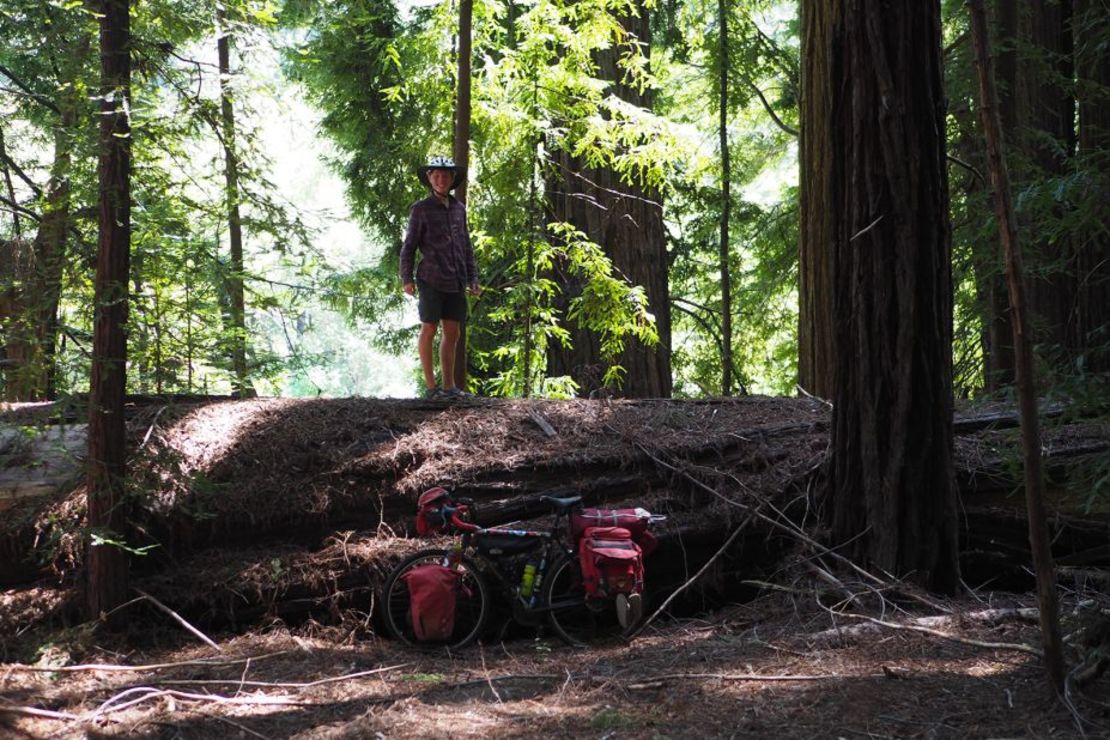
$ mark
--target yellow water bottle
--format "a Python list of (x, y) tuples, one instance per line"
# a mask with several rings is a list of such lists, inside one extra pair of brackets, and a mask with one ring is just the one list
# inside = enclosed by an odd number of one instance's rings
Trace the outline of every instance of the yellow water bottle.
[(534, 562), (528, 562), (524, 568), (520, 588), (520, 595), (524, 598), (530, 598), (533, 587), (537, 568)]

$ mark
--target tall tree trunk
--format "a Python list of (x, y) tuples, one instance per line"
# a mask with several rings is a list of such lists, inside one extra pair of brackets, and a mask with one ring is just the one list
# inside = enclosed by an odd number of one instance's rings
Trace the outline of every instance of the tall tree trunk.
[(94, 538), (89, 547), (87, 561), (87, 604), (91, 618), (99, 618), (124, 602), (128, 587), (128, 561), (124, 550), (111, 543), (124, 537), (124, 503), (126, 460), (124, 402), (125, 397), (127, 296), (130, 249), (130, 167), (131, 131), (128, 117), (130, 92), (130, 49), (129, 0), (102, 0), (100, 21), (101, 99), (99, 174), (99, 243), (94, 302), (94, 332), (88, 436), (88, 526)]
[[(1013, 342), (1013, 330), (1001, 247), (992, 241), (985, 249), (979, 261), (984, 268), (987, 283), (988, 311), (987, 323), (988, 347), (985, 353), (984, 372), (985, 388), (992, 393), (1013, 384), (1015, 379), (1016, 357)], [(1021, 140), (1019, 127), (1026, 117), (1028, 95), (1019, 70), (1019, 48), (1022, 43), (1022, 24), (1017, 0), (995, 0), (995, 26), (999, 45), (997, 72), (999, 87), (999, 112), (1003, 138), (1015, 144)]]
[(730, 254), (731, 174), (727, 123), (728, 119), (729, 82), (728, 73), (729, 48), (728, 25), (729, 7), (728, 0), (718, 0), (719, 49), (719, 135), (721, 155), (721, 183), (722, 207), (720, 224), (719, 263), (721, 286), (722, 328), (722, 384), (721, 391), (724, 396), (731, 396), (733, 362)]
[(1104, 166), (1110, 156), (1110, 54), (1105, 43), (1098, 43), (1099, 33), (1105, 38), (1105, 29), (1110, 21), (1110, 7), (1104, 2), (1077, 0), (1074, 18), (1079, 131), (1078, 150), (1083, 166), (1092, 170), (1092, 178), (1097, 195), (1091, 202), (1103, 204), (1104, 212), (1080, 238), (1076, 248), (1076, 275), (1078, 286), (1075, 321), (1077, 342), (1085, 355), (1086, 370), (1092, 372), (1110, 372), (1110, 226), (1105, 213), (1105, 205), (1110, 199), (1110, 174)]
[(230, 259), (231, 274), (228, 280), (232, 337), (231, 342), (231, 354), (234, 395), (241, 397), (253, 394), (248, 377), (246, 359), (247, 330), (245, 325), (244, 262), (240, 202), (239, 172), (236, 148), (236, 132), (231, 82), (230, 59), (230, 34), (225, 26), (225, 19), (221, 13), (219, 19), (221, 28), (217, 43), (220, 80), (222, 139), (225, 161), (226, 198), (228, 215)]
[(1053, 687), (1058, 694), (1064, 694), (1065, 670), (1060, 636), (1055, 573), (1044, 507), (1044, 481), (1031, 339), (1027, 331), (1022, 260), (1017, 239), (1017, 231), (1011, 201), (1009, 176), (1004, 154), (982, 0), (969, 0), (980, 88), (980, 108), (994, 193), (995, 207), (1007, 269), (1007, 275), (1017, 361), (1016, 365), (1025, 472), (1025, 484), (1031, 546), (1037, 582), (1039, 613), (1046, 666)]
[[(1075, 102), (1070, 86), (1073, 75), (1073, 63), (1071, 45), (1071, 0), (1027, 0), (1027, 35), (1030, 51), (1019, 71), (1029, 88), (1026, 146), (1035, 170), (1031, 175), (1036, 178), (1064, 178), (1070, 170), (1075, 147)], [(1030, 323), (1027, 327), (1038, 340), (1063, 351), (1060, 360), (1067, 364), (1077, 351), (1073, 317), (1077, 286), (1072, 256), (1073, 244), (1069, 239), (1052, 239), (1041, 235), (1043, 230), (1030, 230), (1032, 245), (1030, 256), (1043, 274), (1043, 279), (1029, 281), (1027, 295)], [(1065, 216), (1061, 205), (1055, 215), (1062, 220)]]
[(804, 391), (823, 398), (832, 397), (833, 355), (832, 294), (831, 275), (834, 234), (834, 211), (832, 180), (833, 153), (832, 92), (832, 69), (834, 25), (841, 12), (841, 0), (802, 0), (802, 78), (800, 107), (801, 123), (799, 152), (800, 172), (799, 309), (798, 351), (799, 385)]
[[(465, 204), (467, 199), (467, 189), (471, 111), (471, 68), (472, 46), (472, 22), (473, 0), (460, 0), (458, 23), (458, 40), (457, 81), (453, 153), (454, 162), (467, 172), (467, 176), (455, 191), (456, 197)], [(467, 339), (466, 322), (462, 322), (457, 340), (454, 370), (454, 380), (456, 387), (466, 390), (467, 384)]]
[[(671, 391), (669, 267), (662, 216), (662, 195), (657, 190), (623, 182), (618, 174), (609, 168), (589, 168), (565, 152), (554, 153), (555, 164), (548, 184), (549, 220), (570, 222), (606, 252), (616, 270), (633, 284), (645, 287), (649, 311), (654, 314), (660, 345), (650, 348), (630, 339), (618, 361), (626, 372), (620, 394), (629, 397), (670, 397)], [(548, 373), (572, 377), (584, 395), (602, 389), (606, 366), (596, 334), (570, 325), (572, 348), (553, 347), (549, 352)], [(619, 66), (620, 49), (609, 49), (597, 55), (599, 78), (612, 81), (611, 91), (623, 100), (650, 109), (650, 96), (620, 82), (625, 73)], [(620, 19), (630, 38), (644, 44), (644, 54), (650, 46), (649, 11), (639, 2), (639, 15)], [(578, 289), (575, 281), (564, 275), (560, 276), (565, 300)]]
[[(54, 133), (53, 160), (48, 184), (44, 193), (42, 216), (32, 243), (30, 268), (17, 294), (18, 313), (13, 317), (7, 350), (10, 364), (5, 369), (5, 395), (10, 400), (40, 400), (54, 397), (55, 351), (58, 329), (58, 315), (66, 247), (66, 236), (70, 226), (71, 196), (70, 174), (74, 136), (76, 132), (77, 102), (72, 93), (68, 92), (58, 99), (59, 118)], [(74, 53), (81, 57), (88, 53), (87, 43), (78, 47)]]
[(956, 507), (952, 452), (952, 298), (939, 0), (890, 5), (880, 0), (843, 0), (825, 20), (824, 33), (829, 34), (832, 101), (831, 206), (835, 228), (833, 254), (834, 364), (831, 487), (833, 538), (856, 557), (883, 570), (941, 591), (953, 591), (959, 583)]

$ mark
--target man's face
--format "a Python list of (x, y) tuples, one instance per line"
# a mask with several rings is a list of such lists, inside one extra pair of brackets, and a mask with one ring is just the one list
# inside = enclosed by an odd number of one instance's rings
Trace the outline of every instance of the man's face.
[(454, 180), (454, 174), (452, 170), (444, 169), (431, 169), (428, 174), (428, 179), (434, 191), (438, 194), (443, 195), (447, 194)]

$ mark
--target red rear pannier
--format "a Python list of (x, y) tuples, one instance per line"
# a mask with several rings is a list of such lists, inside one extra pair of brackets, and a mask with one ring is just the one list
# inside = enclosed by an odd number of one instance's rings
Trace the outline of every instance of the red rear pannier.
[(571, 513), (569, 519), (570, 534), (572, 541), (578, 541), (589, 527), (619, 527), (628, 530), (634, 542), (640, 545), (645, 555), (650, 554), (658, 543), (648, 530), (652, 514), (640, 507), (634, 508), (610, 509), (587, 508)]
[(590, 598), (607, 598), (621, 594), (642, 593), (644, 576), (642, 549), (633, 540), (631, 533), (626, 528), (614, 527), (591, 527), (586, 529), (579, 543), (579, 558), (585, 591)]
[(418, 641), (447, 641), (454, 630), (457, 590), (459, 586), (459, 575), (452, 569), (436, 564), (430, 563), (415, 567), (402, 575), (408, 588), (410, 597), (410, 615), (415, 636)]

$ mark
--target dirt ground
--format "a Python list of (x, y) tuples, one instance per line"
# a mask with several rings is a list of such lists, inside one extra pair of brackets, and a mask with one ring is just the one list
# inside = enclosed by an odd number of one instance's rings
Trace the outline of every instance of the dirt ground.
[[(352, 640), (335, 628), (304, 626), (291, 630), (281, 625), (219, 642), (218, 650), (170, 630), (146, 640), (165, 644), (134, 651), (135, 635), (111, 638), (76, 631), (41, 650), (37, 665), (0, 664), (0, 732), (11, 737), (303, 738), (552, 737), (617, 738), (718, 737), (896, 737), (901, 738), (1110, 737), (1110, 682), (1105, 678), (1070, 694), (1070, 705), (1051, 698), (1039, 658), (1022, 648), (1039, 644), (1036, 620), (1017, 597), (964, 597), (961, 601), (903, 610), (884, 600), (885, 614), (869, 609), (871, 616), (892, 626), (850, 616), (852, 605), (821, 606), (814, 592), (771, 590), (752, 601), (697, 618), (656, 622), (632, 642), (575, 650), (541, 634), (473, 647), (456, 653), (411, 651), (383, 639)], [(1065, 616), (1097, 608), (1105, 596), (1073, 593), (1064, 605)], [(1078, 624), (1066, 618), (1067, 632)]]

